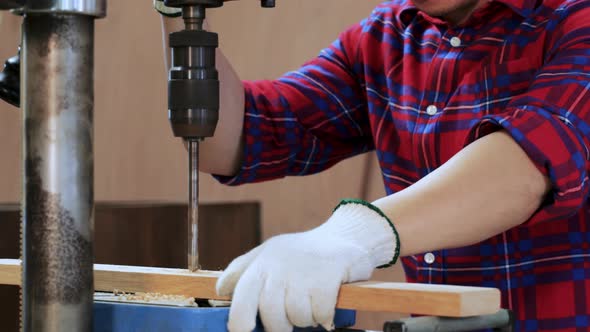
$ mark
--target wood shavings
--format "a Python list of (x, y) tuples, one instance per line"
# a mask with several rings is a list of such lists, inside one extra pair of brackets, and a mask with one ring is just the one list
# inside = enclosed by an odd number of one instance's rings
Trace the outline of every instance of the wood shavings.
[(190, 307), (198, 307), (198, 306), (193, 297), (179, 295), (175, 295), (156, 293), (147, 293), (143, 292), (129, 293), (115, 289), (112, 294), (110, 293), (95, 293), (95, 300), (121, 302), (134, 303), (175, 306)]

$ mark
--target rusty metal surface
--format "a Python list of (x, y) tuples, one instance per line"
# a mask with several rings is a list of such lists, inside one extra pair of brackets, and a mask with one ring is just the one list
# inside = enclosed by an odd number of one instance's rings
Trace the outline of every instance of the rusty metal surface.
[(25, 16), (23, 23), (22, 75), (24, 122), (24, 150), (23, 249), (23, 286), (22, 322), (24, 331), (92, 331), (92, 303), (93, 283), (92, 270), (93, 256), (92, 243), (94, 206), (93, 185), (93, 59), (94, 18), (89, 16), (61, 15), (30, 15)]

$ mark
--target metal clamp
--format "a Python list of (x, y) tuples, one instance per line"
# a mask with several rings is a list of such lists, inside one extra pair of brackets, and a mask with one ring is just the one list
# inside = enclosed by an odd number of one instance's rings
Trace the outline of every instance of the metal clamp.
[(452, 332), (473, 331), (481, 329), (493, 329), (498, 332), (512, 332), (514, 329), (514, 317), (511, 311), (503, 309), (494, 314), (462, 318), (442, 317), (435, 317), (431, 316), (407, 318), (385, 323), (383, 330), (385, 332)]
[(107, 4), (106, 0), (29, 0), (25, 2), (24, 7), (19, 8), (14, 10), (14, 13), (21, 15), (24, 14), (49, 14), (54, 13), (63, 14), (86, 15), (101, 18), (106, 16)]

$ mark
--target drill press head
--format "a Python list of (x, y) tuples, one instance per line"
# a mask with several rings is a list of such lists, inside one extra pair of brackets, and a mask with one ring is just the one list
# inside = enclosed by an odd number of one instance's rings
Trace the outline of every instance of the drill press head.
[(168, 99), (169, 119), (175, 136), (187, 139), (198, 139), (212, 136), (218, 120), (219, 100), (219, 86), (218, 75), (215, 65), (215, 50), (218, 46), (218, 38), (217, 34), (203, 30), (203, 21), (205, 17), (205, 8), (218, 7), (223, 4), (223, 0), (169, 0), (164, 3), (172, 7), (182, 7), (185, 29), (180, 31), (171, 33), (169, 37), (169, 42), (171, 50), (172, 66), (169, 73), (168, 88)]
[[(169, 119), (175, 136), (193, 140), (213, 136), (218, 119), (219, 103), (219, 88), (218, 73), (215, 66), (215, 50), (218, 46), (218, 34), (203, 30), (203, 22), (206, 8), (213, 8), (222, 6), (225, 0), (164, 0), (165, 6), (182, 8), (182, 15), (185, 26), (184, 30), (171, 33), (169, 37), (169, 42), (171, 50), (172, 66), (169, 74), (168, 87), (168, 99)], [(275, 0), (261, 0), (262, 7), (275, 7)]]
[[(168, 93), (169, 119), (175, 136), (182, 137), (188, 141), (189, 163), (188, 246), (187, 251), (188, 265), (189, 271), (195, 271), (198, 267), (198, 170), (199, 140), (203, 138), (213, 136), (218, 119), (219, 103), (219, 88), (218, 73), (215, 66), (216, 49), (218, 45), (218, 35), (203, 29), (206, 8), (219, 7), (223, 5), (224, 0), (164, 0), (166, 6), (182, 8), (182, 15), (186, 29), (170, 34), (169, 39), (172, 56), (172, 66), (170, 70), (168, 84)], [(274, 0), (262, 0), (262, 6), (274, 7)]]

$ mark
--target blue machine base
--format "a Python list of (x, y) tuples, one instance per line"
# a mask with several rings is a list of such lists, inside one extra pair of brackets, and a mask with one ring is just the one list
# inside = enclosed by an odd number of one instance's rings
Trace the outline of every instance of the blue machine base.
[[(229, 308), (210, 308), (178, 307), (121, 303), (94, 301), (94, 332), (227, 332), (226, 326), (229, 312)], [(337, 310), (335, 320), (335, 327), (348, 327), (355, 324), (355, 310)], [(326, 331), (320, 328), (307, 328), (303, 329), (295, 329), (294, 331), (301, 332)], [(259, 322), (255, 332), (263, 332)]]

